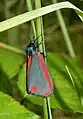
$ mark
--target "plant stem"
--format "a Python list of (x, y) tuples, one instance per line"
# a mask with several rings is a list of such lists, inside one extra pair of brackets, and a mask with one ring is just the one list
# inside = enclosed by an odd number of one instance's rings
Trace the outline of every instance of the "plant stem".
[[(43, 21), (42, 21), (42, 17), (39, 17), (36, 19), (36, 29), (37, 29), (37, 36), (40, 36), (42, 34), (42, 36), (38, 38), (38, 42), (40, 45), (39, 45), (39, 50), (40, 50), (40, 52), (43, 52), (45, 56), (46, 56), (46, 51), (45, 52), (44, 33), (43, 33)], [(44, 117), (45, 119), (52, 119), (52, 115), (51, 116), (50, 101), (49, 102), (50, 98), (48, 97), (43, 99), (44, 101), (43, 109), (44, 109)], [(35, 0), (35, 7), (36, 9), (41, 7), (41, 0)], [(42, 37), (43, 37), (43, 43), (41, 43), (42, 42)], [(44, 60), (45, 60), (46, 63), (46, 57), (45, 58)], [(41, 43), (41, 44), (40, 43)]]
[[(65, 41), (70, 55), (71, 57), (75, 57), (75, 53), (72, 45), (71, 40), (66, 27), (63, 17), (60, 10), (57, 10), (56, 13), (58, 19), (60, 24), (61, 28), (64, 38)], [(57, 0), (51, 0), (54, 2), (52, 3), (57, 3)]]
[[(43, 17), (39, 17), (37, 18), (36, 19), (36, 24), (37, 36), (40, 36), (41, 34), (41, 37), (38, 38), (38, 43), (40, 44), (39, 47), (40, 52), (43, 52), (43, 49), (41, 41), (42, 42), (42, 29), (41, 18)], [(35, 7), (36, 9), (41, 7), (41, 0), (35, 0)]]
[(19, 49), (14, 47), (0, 42), (0, 48), (8, 49), (9, 50), (22, 55), (25, 55), (25, 52)]
[(47, 119), (48, 119), (48, 112), (46, 102), (47, 104), (46, 98), (44, 98), (43, 101), (44, 101), (43, 106), (44, 118)]
[[(45, 119), (52, 119), (51, 109), (50, 104), (50, 97), (48, 97), (44, 99), (44, 115)], [(43, 20), (42, 22), (42, 32), (43, 42), (42, 46), (43, 44), (43, 51), (45, 58), (44, 59), (46, 64), (46, 57), (45, 44), (44, 36), (43, 27)]]
[[(31, 22), (33, 30), (34, 37), (36, 38), (36, 30), (34, 20), (31, 20)], [(31, 0), (26, 0), (27, 4), (28, 11), (32, 11), (32, 7)]]

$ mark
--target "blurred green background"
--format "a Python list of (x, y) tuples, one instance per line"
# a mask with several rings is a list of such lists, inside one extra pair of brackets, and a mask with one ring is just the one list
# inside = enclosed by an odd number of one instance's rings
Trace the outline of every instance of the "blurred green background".
[[(56, 16), (56, 12), (55, 12), (48, 14), (43, 17), (44, 23), (44, 31), (46, 43), (46, 50), (49, 51), (61, 53), (67, 53), (68, 55), (68, 50), (64, 41), (63, 34), (62, 34), (60, 26)], [(71, 38), (73, 47), (77, 56), (78, 56), (82, 64), (83, 56), (82, 50), (83, 42), (83, 24), (80, 20), (76, 13), (75, 14), (74, 10), (68, 9), (63, 9), (62, 11), (63, 17), (65, 21), (65, 23), (67, 27), (69, 34)], [(27, 36), (31, 37), (32, 39), (31, 33), (32, 35), (32, 28), (30, 24), (30, 22), (23, 24), (19, 26), (4, 32), (0, 33), (0, 41), (17, 47), (21, 47), (23, 48), (28, 44), (28, 40), (29, 40)], [(25, 12), (27, 11), (26, 2), (26, 0), (12, 0), (14, 1), (8, 0), (1, 0), (0, 3), (0, 21), (7, 19)], [(72, 3), (78, 7), (82, 10), (83, 10), (83, 1), (81, 0), (68, 0)], [(52, 1), (50, 0), (42, 0), (42, 6), (44, 6), (52, 4)], [(60, 2), (59, 0), (58, 2)]]
[[(52, 72), (54, 67), (52, 67), (53, 64), (50, 64), (50, 62), (53, 57), (52, 63), (56, 62), (55, 63), (57, 72), (59, 72), (62, 74), (59, 74), (55, 77), (57, 77), (56, 81), (57, 85), (56, 88), (61, 88), (60, 91), (65, 88), (64, 84), (60, 84), (63, 86), (61, 87), (59, 87), (59, 80), (57, 80), (58, 78), (63, 79), (62, 75), (65, 76), (64, 72), (64, 68), (61, 64), (65, 64), (66, 60), (64, 62), (62, 56), (58, 56), (57, 54), (61, 54), (65, 56), (69, 56), (67, 58), (71, 57), (69, 55), (68, 49), (64, 40), (64, 39), (59, 22), (56, 15), (56, 12), (53, 12), (43, 17), (44, 27), (44, 31), (46, 47), (46, 51), (49, 52), (54, 53), (52, 52), (57, 53), (54, 57), (50, 54), (48, 54), (49, 58), (48, 61), (48, 63), (52, 69)], [(1, 53), (2, 51), (2, 54), (0, 54), (0, 59), (4, 68), (4, 73), (0, 72), (0, 78), (3, 79), (5, 80), (0, 83), (2, 84), (0, 85), (4, 85), (5, 89), (1, 87), (0, 91), (9, 95), (12, 95), (16, 100), (20, 101), (20, 97), (22, 96), (21, 92), (18, 91), (20, 90), (16, 90), (18, 86), (17, 87), (15, 80), (13, 79), (18, 79), (19, 87), (24, 88), (22, 82), (19, 80), (24, 78), (24, 69), (22, 69), (20, 75), (19, 76), (20, 68), (20, 64), (22, 64), (24, 59), (20, 56), (17, 56), (17, 54), (12, 54), (9, 50), (8, 52), (0, 50)], [(68, 9), (64, 9), (62, 10), (61, 10), (65, 23), (67, 27), (68, 32), (71, 39), (72, 44), (75, 51), (75, 53), (79, 60), (80, 60), (81, 68), (83, 68), (83, 24), (80, 20), (76, 13), (75, 14), (74, 10)], [(33, 37), (32, 31), (32, 27), (30, 22), (28, 22), (23, 24), (9, 30), (0, 33), (0, 42), (1, 42), (20, 48), (24, 49), (27, 45), (29, 41), (28, 36), (31, 38)], [(26, 0), (0, 0), (0, 21), (6, 20), (7, 19), (18, 15), (24, 13), (28, 11), (27, 9)], [(54, 110), (53, 108), (53, 116), (57, 118), (58, 119), (71, 119), (75, 118), (77, 119), (81, 119), (83, 118), (82, 114), (78, 113), (76, 115), (70, 112), (66, 112), (61, 109)], [(83, 10), (83, 0), (68, 0), (75, 5), (82, 10)], [(42, 112), (42, 108), (41, 110), (39, 106), (37, 109), (37, 111), (34, 110), (36, 108), (33, 105), (31, 109), (29, 106), (29, 110), (30, 110), (36, 113), (39, 114)], [(42, 0), (42, 6), (46, 6), (52, 4), (52, 0)], [(80, 71), (77, 66), (78, 71), (77, 69), (78, 74), (75, 72), (73, 72), (77, 74), (76, 78), (80, 77), (78, 75), (79, 73), (83, 82), (83, 75), (82, 77), (83, 70), (81, 71)], [(73, 111), (80, 110), (81, 110), (82, 113), (82, 109), (79, 103), (78, 104), (78, 106), (74, 109), (77, 109)], [(70, 61), (66, 63), (70, 63), (69, 66), (75, 63), (75, 61)], [(67, 102), (69, 106), (74, 108), (73, 109), (75, 108), (71, 105), (74, 103), (74, 98), (71, 104), (70, 104)], [(71, 90), (69, 90), (70, 92), (69, 96), (72, 97), (73, 94)], [(7, 71), (7, 75), (11, 77), (8, 77), (4, 76), (6, 71)], [(63, 95), (65, 93), (66, 95), (67, 91), (62, 91)], [(63, 81), (65, 84), (65, 85), (69, 83), (69, 82), (65, 82), (66, 80)], [(62, 2), (66, 0), (58, 0), (58, 2)], [(13, 63), (13, 65), (12, 62), (9, 62), (14, 60), (15, 57), (16, 59)], [(14, 71), (10, 70), (11, 68), (12, 65)], [(8, 79), (8, 82), (3, 82), (6, 80), (4, 79)], [(74, 69), (76, 68), (77, 64), (73, 65), (75, 66)], [(33, 1), (33, 9), (34, 7), (34, 0)], [(68, 96), (66, 96), (62, 96), (66, 98)], [(12, 79), (12, 81), (10, 80), (9, 82), (9, 79)], [(72, 87), (70, 83), (69, 86)], [(34, 108), (34, 109), (32, 110), (33, 106)], [(79, 102), (78, 99), (76, 100)], [(75, 96), (77, 96), (76, 93)], [(3, 58), (6, 57), (5, 59)], [(7, 61), (6, 63), (4, 62)], [(5, 57), (4, 55), (5, 53)]]

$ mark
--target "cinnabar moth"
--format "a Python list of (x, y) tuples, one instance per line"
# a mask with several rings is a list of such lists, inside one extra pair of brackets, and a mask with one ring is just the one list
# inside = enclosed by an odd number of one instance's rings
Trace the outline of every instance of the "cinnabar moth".
[(26, 87), (27, 93), (37, 95), (44, 97), (46, 97), (50, 96), (53, 91), (53, 85), (51, 77), (47, 69), (47, 67), (44, 61), (43, 57), (39, 51), (39, 49), (37, 39), (33, 39), (33, 41), (32, 39), (26, 49), (26, 62), (27, 60), (26, 67)]

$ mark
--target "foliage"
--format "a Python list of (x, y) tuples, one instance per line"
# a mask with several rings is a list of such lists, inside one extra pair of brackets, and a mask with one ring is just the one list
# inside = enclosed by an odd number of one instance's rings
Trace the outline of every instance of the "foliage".
[(11, 97), (0, 92), (0, 103), (1, 101), (0, 108), (0, 118), (3, 119), (7, 119), (5, 118), (12, 119), (10, 118), (15, 119), (20, 118), (21, 119), (25, 118), (26, 119), (31, 119), (29, 118), (35, 119), (39, 119), (39, 117), (33, 113), (27, 110), (25, 110), (27, 109), (22, 106)]
[[(1, 119), (5, 119), (7, 118), (18, 119), (16, 118), (27, 119), (29, 118), (36, 119), (40, 117), (38, 115), (43, 115), (42, 112), (43, 101), (41, 97), (37, 97), (32, 95), (29, 95), (25, 96), (26, 92), (26, 79), (25, 81), (26, 75), (26, 71), (25, 56), (24, 52), (15, 48), (8, 46), (4, 44), (0, 43), (0, 94), (0, 103), (1, 101), (0, 108), (0, 115)], [(52, 76), (54, 84), (54, 92), (52, 96), (51, 94), (51, 108), (56, 109), (58, 108), (70, 112), (74, 112), (74, 113), (78, 112), (83, 113), (83, 78), (82, 73), (83, 75), (83, 70), (81, 67), (77, 57), (71, 58), (65, 54), (66, 55), (62, 55), (57, 53), (48, 52), (47, 55), (47, 59), (48, 67)], [(59, 9), (64, 8), (73, 8), (78, 15), (79, 15), (81, 20), (83, 20), (83, 11), (82, 11), (70, 3), (69, 2), (65, 2), (48, 6), (40, 9), (34, 10), (30, 12), (21, 14), (21, 15), (9, 19), (10, 17), (19, 14), (24, 10), (22, 4), (23, 6), (23, 0), (21, 0), (21, 2), (18, 1), (20, 0), (16, 0), (13, 2), (4, 0), (3, 3), (1, 0), (0, 4), (5, 6), (4, 10), (1, 6), (1, 18), (0, 20), (7, 19), (8, 19), (0, 23), (0, 33), (1, 31), (0, 37), (1, 41), (5, 40), (4, 41), (4, 42), (10, 44), (19, 48), (21, 44), (21, 48), (25, 46), (26, 42), (24, 35), (26, 33), (27, 35), (27, 29), (29, 34), (31, 30), (32, 31), (32, 29), (30, 29), (29, 22), (28, 25), (29, 27), (26, 27), (27, 23), (18, 27), (15, 26), (19, 26), (18, 25), (26, 22), (36, 18), (37, 17), (41, 16)], [(67, 66), (70, 72), (73, 79), (73, 83), (69, 75), (65, 66)], [(5, 18), (3, 17), (2, 13), (4, 13)], [(9, 31), (2, 32), (2, 31), (7, 30)], [(23, 42), (19, 40), (23, 39)], [(42, 3), (45, 4), (46, 1)], [(23, 106), (20, 105), (21, 102)], [(35, 114), (33, 112), (37, 113), (37, 115)], [(25, 6), (25, 10), (26, 12), (26, 8)], [(9, 28), (13, 28), (11, 29), (9, 30)], [(16, 27), (14, 28), (11, 27)], [(23, 38), (20, 37), (22, 36)], [(15, 93), (14, 91), (15, 88)]]

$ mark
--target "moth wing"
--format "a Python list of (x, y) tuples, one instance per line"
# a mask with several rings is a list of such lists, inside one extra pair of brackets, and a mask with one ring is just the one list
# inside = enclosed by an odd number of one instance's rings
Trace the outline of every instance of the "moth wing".
[(39, 52), (37, 53), (36, 53), (30, 58), (28, 58), (28, 62), (27, 75), (27, 92), (33, 94), (38, 95), (44, 97), (46, 97), (50, 95), (53, 91), (53, 87), (52, 80), (50, 76), (46, 66), (44, 62), (43, 58)]

